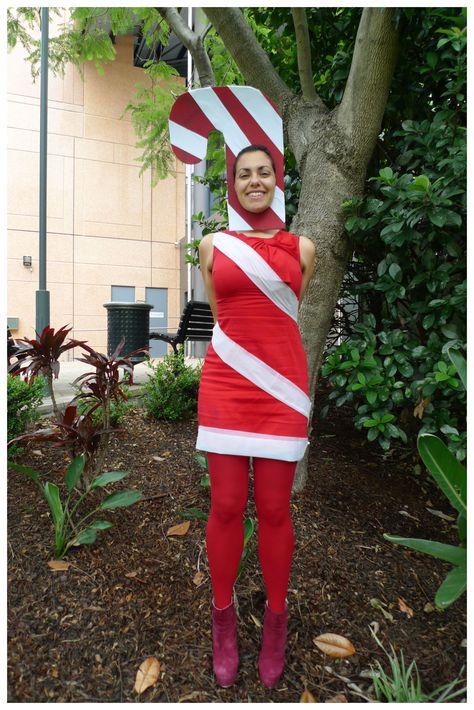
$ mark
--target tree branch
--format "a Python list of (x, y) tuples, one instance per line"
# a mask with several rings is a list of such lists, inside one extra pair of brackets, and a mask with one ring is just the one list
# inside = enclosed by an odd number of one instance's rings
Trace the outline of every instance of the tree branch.
[(189, 51), (192, 56), (199, 76), (201, 87), (210, 86), (215, 86), (215, 79), (210, 60), (204, 48), (202, 37), (190, 29), (179, 13), (176, 8), (168, 7), (170, 8), (156, 8), (169, 25), (178, 38)]
[(297, 53), (298, 68), (302, 93), (304, 98), (311, 102), (318, 98), (315, 88), (313, 79), (311, 61), (311, 49), (310, 45), (306, 11), (305, 7), (294, 7), (291, 9), (295, 30)]
[(259, 89), (271, 98), (279, 106), (293, 97), (293, 93), (279, 75), (246, 21), (240, 8), (235, 7), (225, 8), (206, 7), (202, 8), (220, 36), (248, 84)]
[(336, 112), (337, 121), (346, 134), (352, 139), (353, 143), (361, 148), (361, 157), (368, 162), (380, 129), (398, 54), (398, 33), (393, 22), (394, 8), (365, 7), (362, 14), (356, 38), (354, 51), (349, 75), (342, 100)]

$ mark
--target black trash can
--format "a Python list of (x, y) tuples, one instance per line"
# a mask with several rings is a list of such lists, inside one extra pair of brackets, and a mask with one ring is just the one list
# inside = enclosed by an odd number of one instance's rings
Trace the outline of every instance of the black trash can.
[[(149, 348), (149, 334), (150, 330), (149, 321), (149, 314), (153, 307), (151, 304), (144, 303), (122, 302), (110, 302), (103, 304), (107, 311), (107, 352), (109, 356), (113, 353), (119, 343), (122, 336), (125, 336), (125, 344), (121, 351), (121, 355), (123, 356), (134, 350), (145, 347)], [(131, 358), (132, 362), (137, 363), (143, 361), (147, 353), (139, 353)]]

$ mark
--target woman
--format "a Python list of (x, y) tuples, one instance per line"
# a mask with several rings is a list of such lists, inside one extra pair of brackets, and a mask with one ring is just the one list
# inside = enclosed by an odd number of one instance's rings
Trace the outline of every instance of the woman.
[[(303, 456), (307, 443), (307, 420), (309, 412), (307, 361), (297, 323), (297, 308), (313, 272), (315, 251), (312, 241), (278, 229), (233, 232), (228, 230), (203, 237), (200, 244), (200, 266), (215, 323), (212, 342), (206, 355), (200, 386), (198, 408), (199, 430), (196, 448), (206, 451), (211, 484), (211, 508), (206, 531), (206, 542), (212, 585), (213, 666), (217, 682), (226, 688), (236, 679), (238, 664), (236, 614), (233, 602), (233, 589), (243, 548), (243, 517), (248, 491), (249, 457), (253, 459), (255, 503), (258, 517), (258, 549), (267, 595), (263, 629), (263, 640), (258, 663), (260, 678), (267, 687), (275, 687), (283, 671), (287, 629), (287, 593), (294, 539), (290, 510), (290, 497), (296, 464)], [(248, 146), (237, 155), (234, 167), (234, 186), (240, 205), (250, 213), (262, 213), (272, 205), (276, 185), (275, 166), (270, 151), (264, 146)]]

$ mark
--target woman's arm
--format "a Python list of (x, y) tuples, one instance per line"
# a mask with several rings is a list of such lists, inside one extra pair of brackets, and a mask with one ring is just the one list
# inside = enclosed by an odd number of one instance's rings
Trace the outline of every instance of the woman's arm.
[(199, 254), (200, 268), (203, 279), (206, 292), (213, 316), (215, 322), (217, 322), (217, 310), (215, 294), (212, 282), (213, 247), (213, 234), (206, 234), (201, 240), (199, 247)]
[(303, 275), (300, 296), (300, 301), (301, 301), (314, 271), (315, 261), (315, 247), (313, 242), (308, 238), (301, 235), (299, 239), (300, 253), (300, 263)]

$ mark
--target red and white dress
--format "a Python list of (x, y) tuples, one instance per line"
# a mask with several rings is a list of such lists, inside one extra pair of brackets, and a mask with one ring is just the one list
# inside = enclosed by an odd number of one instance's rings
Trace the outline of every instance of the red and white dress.
[(307, 361), (297, 322), (298, 301), (302, 280), (298, 236), (281, 230), (268, 239), (225, 230), (214, 235), (212, 279), (217, 303), (217, 322), (214, 327), (212, 340), (206, 355), (199, 389), (197, 449), (210, 452), (297, 461), (303, 458), (307, 444), (307, 425), (310, 408)]

